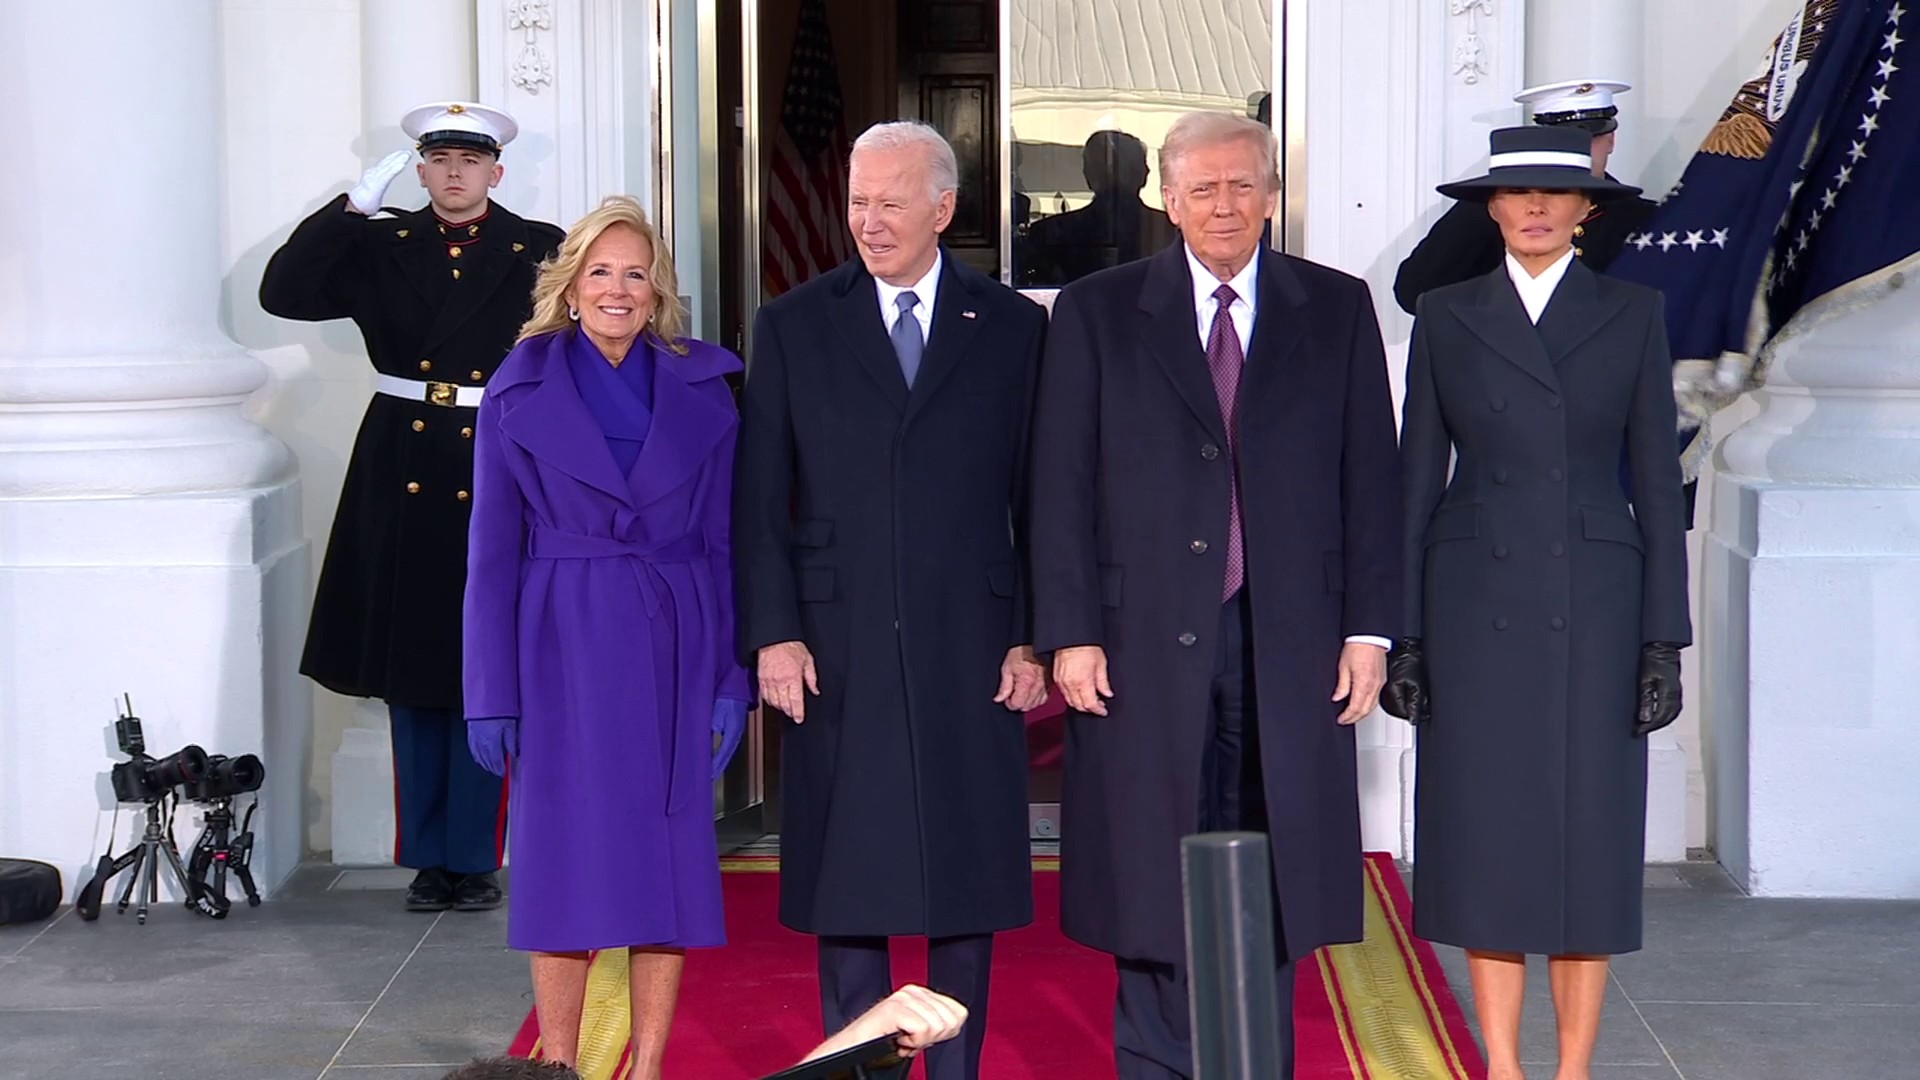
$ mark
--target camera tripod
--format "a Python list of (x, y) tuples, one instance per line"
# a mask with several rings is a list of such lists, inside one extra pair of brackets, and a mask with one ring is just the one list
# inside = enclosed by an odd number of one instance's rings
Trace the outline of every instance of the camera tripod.
[[(236, 836), (232, 831), (235, 823), (230, 798), (218, 798), (209, 804), (203, 829), (191, 851), (187, 876), (190, 908), (215, 919), (225, 919), (232, 905), (226, 894), (226, 880), (229, 869), (238, 877), (249, 905), (256, 907), (262, 902), (249, 867), (254, 837), (250, 830), (250, 821), (257, 804), (248, 805)], [(213, 874), (211, 884), (207, 879), (209, 871)]]
[[(144, 925), (151, 905), (158, 902), (158, 879), (163, 856), (180, 887), (183, 896), (193, 897), (186, 871), (173, 842), (163, 827), (160, 800), (146, 802), (146, 825), (141, 842), (109, 863), (103, 860), (94, 877), (84, 889), (78, 903), (83, 919), (97, 918), (99, 899), (108, 881), (123, 870), (133, 868), (118, 899), (117, 912), (124, 915), (142, 883), (136, 912), (137, 922)], [(88, 907), (93, 911), (92, 917), (87, 914)]]

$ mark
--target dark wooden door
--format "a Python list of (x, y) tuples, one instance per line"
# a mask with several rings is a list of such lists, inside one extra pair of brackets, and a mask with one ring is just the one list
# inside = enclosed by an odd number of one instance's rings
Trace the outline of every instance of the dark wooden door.
[(954, 147), (958, 164), (959, 186), (955, 216), (944, 238), (949, 249), (966, 264), (996, 279), (1000, 278), (1002, 202), (999, 153), (999, 41), (997, 0), (901, 0), (897, 9), (899, 32), (898, 60), (899, 110), (901, 117), (921, 119), (937, 128)]

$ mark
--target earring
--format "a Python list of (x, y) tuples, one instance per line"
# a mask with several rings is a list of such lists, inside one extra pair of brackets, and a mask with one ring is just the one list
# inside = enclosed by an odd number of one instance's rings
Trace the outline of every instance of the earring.
[(579, 317), (578, 310), (570, 305), (568, 311), (568, 316), (570, 320), (577, 321)]
[(646, 322), (652, 325), (655, 321), (657, 316), (657, 312), (650, 312)]

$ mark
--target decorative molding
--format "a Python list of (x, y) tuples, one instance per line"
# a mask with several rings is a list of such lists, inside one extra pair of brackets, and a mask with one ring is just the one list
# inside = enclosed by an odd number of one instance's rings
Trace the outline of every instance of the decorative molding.
[(540, 85), (553, 85), (553, 62), (540, 45), (540, 32), (552, 30), (552, 16), (550, 0), (510, 0), (506, 7), (508, 30), (521, 32), (520, 48), (511, 65), (511, 82), (529, 94), (538, 94)]
[(1494, 0), (1450, 0), (1450, 14), (1455, 18), (1465, 15), (1466, 31), (1454, 44), (1452, 52), (1452, 73), (1461, 76), (1466, 85), (1474, 85), (1489, 74), (1485, 43), (1480, 34), (1479, 20), (1481, 16), (1494, 17)]

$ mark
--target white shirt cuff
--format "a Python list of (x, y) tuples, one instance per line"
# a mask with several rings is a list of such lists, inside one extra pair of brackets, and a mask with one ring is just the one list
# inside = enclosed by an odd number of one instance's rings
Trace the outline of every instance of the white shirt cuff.
[(1390, 650), (1392, 646), (1390, 639), (1369, 635), (1353, 635), (1345, 639), (1347, 643), (1355, 643), (1373, 645), (1384, 650)]

